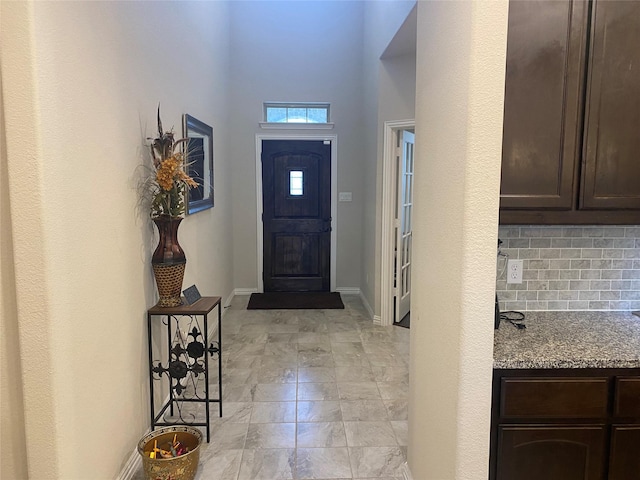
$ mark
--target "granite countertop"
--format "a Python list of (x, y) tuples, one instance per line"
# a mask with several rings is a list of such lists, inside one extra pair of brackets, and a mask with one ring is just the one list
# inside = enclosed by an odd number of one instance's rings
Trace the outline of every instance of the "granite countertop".
[(525, 313), (526, 329), (518, 329), (507, 321), (502, 321), (494, 336), (494, 369), (598, 368), (640, 368), (640, 318), (629, 312), (555, 311), (551, 312), (531, 311)]

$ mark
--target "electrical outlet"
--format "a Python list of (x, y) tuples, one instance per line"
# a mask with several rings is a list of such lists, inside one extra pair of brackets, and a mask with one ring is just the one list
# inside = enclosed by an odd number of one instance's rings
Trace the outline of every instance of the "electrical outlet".
[(507, 284), (521, 284), (522, 282), (523, 264), (523, 260), (519, 259), (509, 259), (507, 265)]

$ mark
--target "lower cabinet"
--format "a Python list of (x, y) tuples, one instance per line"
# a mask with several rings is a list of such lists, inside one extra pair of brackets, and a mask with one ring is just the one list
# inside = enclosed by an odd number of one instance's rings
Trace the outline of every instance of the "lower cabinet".
[(490, 480), (640, 480), (640, 369), (577, 369), (573, 370), (494, 370), (491, 445)]
[(640, 479), (640, 425), (617, 426), (612, 426), (611, 445), (608, 480), (632, 480)]
[(524, 480), (602, 480), (605, 455), (606, 430), (604, 426), (576, 427), (542, 426), (501, 426), (499, 430), (498, 471), (497, 479)]

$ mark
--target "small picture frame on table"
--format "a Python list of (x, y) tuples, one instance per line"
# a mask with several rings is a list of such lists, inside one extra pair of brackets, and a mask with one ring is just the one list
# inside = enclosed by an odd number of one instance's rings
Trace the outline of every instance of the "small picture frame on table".
[(200, 300), (201, 296), (195, 284), (183, 291), (184, 296), (185, 298), (185, 302), (189, 305), (191, 305)]

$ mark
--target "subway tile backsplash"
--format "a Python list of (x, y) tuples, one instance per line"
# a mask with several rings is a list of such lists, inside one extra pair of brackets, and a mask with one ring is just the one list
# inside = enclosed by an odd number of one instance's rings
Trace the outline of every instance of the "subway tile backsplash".
[(507, 254), (509, 259), (523, 259), (523, 284), (506, 284), (506, 258), (499, 256), (497, 262), (497, 279), (496, 288), (501, 310), (531, 311), (536, 310), (616, 310), (621, 311), (640, 310), (640, 226), (500, 226), (499, 237), (502, 241), (501, 252)]

